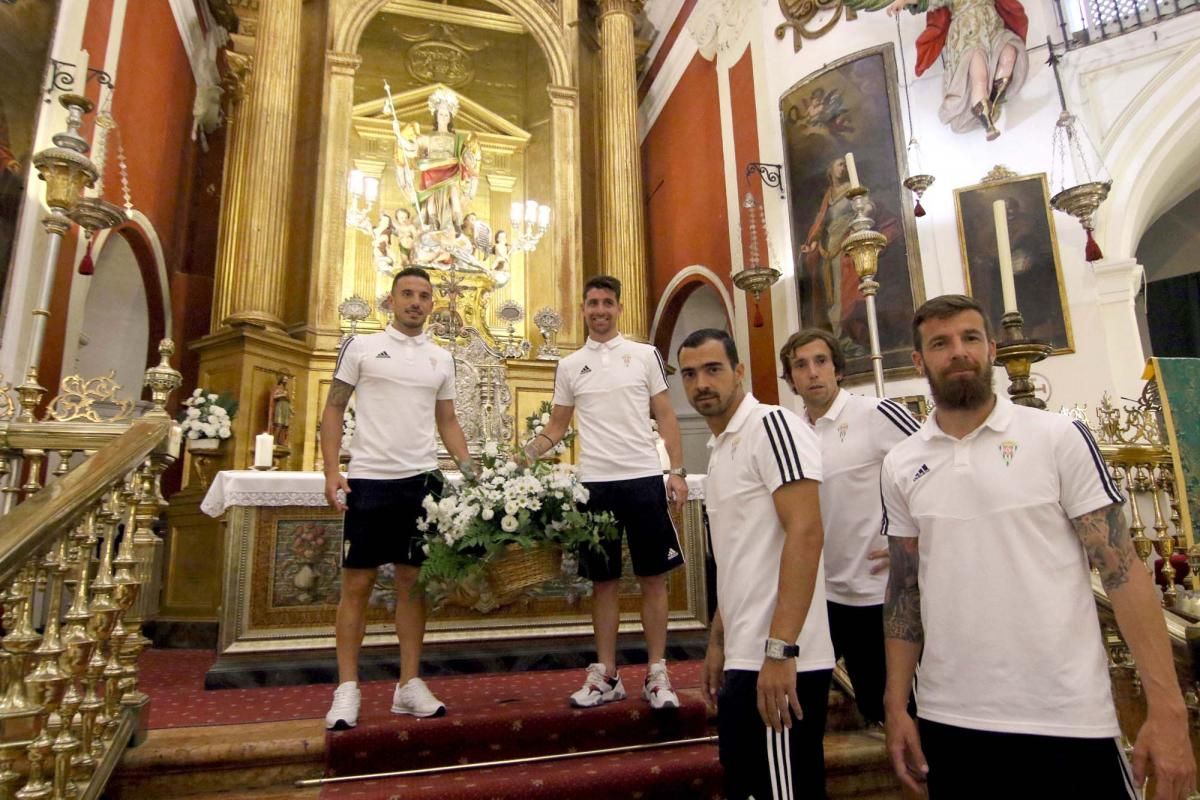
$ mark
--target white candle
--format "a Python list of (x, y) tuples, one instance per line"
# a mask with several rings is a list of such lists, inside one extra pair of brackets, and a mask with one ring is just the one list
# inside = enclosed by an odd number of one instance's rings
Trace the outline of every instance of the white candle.
[(523, 219), (524, 213), (524, 205), (520, 202), (513, 202), (511, 206), (510, 220), (512, 225), (515, 227), (520, 225)]
[(270, 468), (273, 464), (273, 455), (274, 443), (273, 436), (269, 433), (263, 433), (256, 436), (255, 440), (254, 459), (253, 465), (257, 468), (261, 467)]
[(364, 182), (365, 196), (368, 204), (372, 204), (378, 199), (380, 186), (380, 179), (372, 177), (367, 177)]
[(85, 95), (89, 54), (87, 50), (81, 50), (77, 57), (73, 75), (74, 81), (70, 92), (79, 95)]
[(352, 169), (349, 175), (349, 190), (352, 195), (360, 196), (364, 193), (365, 176), (362, 172), (356, 169)]
[(538, 226), (543, 229), (547, 228), (549, 224), (551, 211), (550, 207), (546, 205), (542, 205), (539, 207), (538, 220)]
[(538, 203), (534, 200), (527, 200), (525, 207), (525, 222), (531, 225), (535, 223), (537, 219), (538, 209)]
[(859, 188), (860, 186), (856, 165), (853, 153), (847, 153), (845, 156), (845, 161), (851, 188)]
[(1015, 289), (1014, 277), (1009, 236), (1006, 203), (1002, 200), (996, 200), (993, 204), (1002, 293), (1003, 299), (1004, 313), (1013, 313), (1018, 311)]

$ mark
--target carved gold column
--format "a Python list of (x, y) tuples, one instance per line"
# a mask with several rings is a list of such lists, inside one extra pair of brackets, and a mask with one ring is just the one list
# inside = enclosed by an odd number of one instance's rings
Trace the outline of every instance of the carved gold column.
[(239, 224), (245, 195), (248, 188), (244, 177), (247, 157), (247, 139), (244, 133), (245, 125), (242, 119), (242, 108), (252, 69), (252, 56), (227, 50), (226, 57), (228, 69), (224, 77), (226, 128), (226, 159), (220, 215), (214, 291), (210, 331), (217, 331), (234, 306), (234, 278), (242, 261), (238, 256), (238, 238), (233, 235)]
[(253, 74), (239, 110), (237, 150), (225, 181), (226, 192), (218, 252), (218, 289), (213, 318), (220, 325), (283, 329), (284, 286), (295, 135), (295, 119), (300, 51), (301, 0), (274, 0), (260, 4), (253, 53)]
[[(322, 101), (325, 112), (322, 119), (321, 156), (317, 166), (314, 250), (307, 308), (307, 341), (312, 346), (336, 351), (340, 335), (337, 307), (344, 298), (342, 273), (346, 244), (346, 183), (349, 173), (354, 77), (361, 60), (355, 53), (327, 51), (325, 55), (325, 91)], [(365, 297), (374, 306), (376, 297)]]
[[(582, 343), (584, 335), (579, 312), (583, 265), (582, 243), (581, 192), (579, 177), (580, 149), (579, 114), (579, 90), (573, 86), (550, 85), (548, 89), (551, 104), (556, 218), (551, 227), (558, 268), (552, 271), (556, 278), (555, 292), (549, 304), (557, 308), (563, 319), (563, 326), (558, 341), (566, 343)], [(530, 302), (529, 314), (535, 313), (540, 306)]]
[(624, 311), (621, 326), (625, 335), (645, 341), (648, 335), (645, 246), (640, 157), (637, 126), (637, 96), (634, 29), (636, 15), (642, 7), (642, 0), (598, 0), (599, 18), (601, 106), (599, 111), (601, 158), (601, 216), (600, 267), (602, 272), (619, 278), (622, 282)]

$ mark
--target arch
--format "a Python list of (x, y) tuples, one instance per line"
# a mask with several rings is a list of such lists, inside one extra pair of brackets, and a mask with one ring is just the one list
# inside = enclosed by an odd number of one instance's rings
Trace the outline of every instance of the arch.
[(170, 298), (170, 285), (161, 241), (151, 221), (141, 212), (135, 209), (128, 212), (126, 222), (116, 228), (108, 229), (97, 234), (93, 250), (98, 264), (111, 235), (117, 235), (129, 245), (136, 259), (141, 275), (146, 298), (148, 329), (149, 336), (146, 354), (146, 364), (156, 363), (158, 358), (157, 349), (161, 339), (173, 335), (173, 317)]
[[(511, 14), (523, 24), (542, 50), (549, 68), (551, 85), (575, 85), (570, 62), (561, 40), (561, 26), (547, 8), (536, 0), (488, 0), (493, 4)], [(341, 13), (335, 12), (331, 25), (331, 51), (349, 53), (357, 52), (359, 40), (368, 23), (388, 4), (389, 0), (349, 0), (341, 6)]]
[(732, 298), (718, 275), (710, 269), (701, 265), (690, 265), (675, 274), (665, 288), (652, 319), (649, 340), (662, 352), (666, 353), (674, 327), (684, 303), (689, 295), (702, 285), (708, 285), (717, 292), (724, 306), (730, 331), (734, 331), (733, 322), (735, 316)]
[(1124, 111), (1106, 139), (1104, 158), (1113, 178), (1112, 193), (1099, 212), (1097, 230), (1103, 232), (1105, 254), (1109, 259), (1134, 258), (1141, 237), (1153, 222), (1182, 199), (1200, 188), (1200, 142), (1195, 134), (1200, 130), (1200, 83), (1193, 77), (1200, 72), (1200, 43), (1189, 48), (1158, 74)]
[(139, 258), (128, 236), (119, 235), (107, 239), (103, 248), (95, 252), (96, 273), (88, 282), (87, 295), (81, 310), (79, 330), (73, 342), (77, 349), (75, 369), (63, 369), (91, 378), (113, 371), (123, 397), (136, 399), (141, 396), (143, 375), (146, 365), (141, 353), (149, 349), (150, 333), (150, 299)]

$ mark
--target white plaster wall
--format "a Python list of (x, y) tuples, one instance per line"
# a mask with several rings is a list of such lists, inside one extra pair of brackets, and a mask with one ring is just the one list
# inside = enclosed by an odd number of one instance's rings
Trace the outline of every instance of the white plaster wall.
[[(1141, 235), (1156, 217), (1200, 185), (1200, 106), (1200, 14), (1192, 14), (1066, 54), (1061, 69), (1068, 101), (1105, 157), (1116, 184), (1098, 219), (1097, 237), (1105, 249), (1106, 261), (1091, 266), (1083, 259), (1084, 233), (1074, 219), (1055, 213), (1054, 218), (1076, 352), (1054, 357), (1034, 367), (1051, 386), (1050, 408), (1082, 402), (1094, 406), (1104, 392), (1127, 395), (1136, 390), (1142, 357), (1132, 305), (1141, 271), (1133, 258)], [(989, 144), (980, 131), (956, 135), (936, 118), (941, 99), (942, 67), (937, 63), (919, 79), (912, 75), (915, 39), (924, 28), (924, 17), (903, 13), (898, 20), (906, 66), (900, 81), (909, 83), (914, 117), (912, 132), (920, 141), (924, 170), (937, 178), (922, 202), (929, 214), (916, 222), (927, 297), (964, 290), (953, 189), (978, 183), (991, 168), (1001, 163), (1019, 174), (1051, 173), (1053, 131), (1061, 109), (1052, 72), (1046, 64), (1046, 37), (1061, 38), (1050, 2), (1029, 0), (1029, 75), (1025, 86), (1007, 105), (999, 123), (1003, 136)], [(897, 21), (882, 13), (862, 14), (855, 21), (840, 21), (832, 32), (794, 52), (791, 33), (777, 40), (773, 30), (783, 21), (776, 4), (752, 0), (701, 0), (692, 14), (727, 15), (729, 21), (715, 26), (689, 19), (688, 31), (709, 31), (713, 42), (680, 36), (667, 60), (673, 62), (698, 51), (716, 58), (725, 145), (732, 269), (740, 268), (741, 214), (736, 202), (744, 165), (734, 164), (727, 71), (748, 45), (753, 51), (761, 161), (782, 163), (784, 153), (778, 99), (796, 82), (847, 54), (898, 40)], [(777, 343), (802, 323), (798, 318), (787, 202), (765, 189), (764, 201), (772, 261), (785, 274), (771, 292)], [(643, 125), (651, 126), (683, 69), (663, 70), (643, 101)], [(914, 378), (888, 382), (888, 395), (925, 394), (925, 381)], [(735, 292), (737, 341), (744, 346), (746, 321), (744, 292)], [(791, 394), (781, 383), (781, 402), (788, 403)], [(898, 90), (905, 128), (903, 85)], [(850, 388), (870, 393), (869, 383)], [(1001, 370), (996, 385), (1007, 385)]]
[[(704, 285), (692, 292), (684, 302), (672, 334), (669, 348), (668, 363), (678, 367), (676, 352), (689, 333), (704, 328), (713, 328), (729, 331), (725, 301), (712, 287)], [(668, 388), (672, 404), (680, 424), (685, 468), (691, 473), (702, 473), (706, 472), (708, 459), (707, 442), (711, 434), (704, 419), (691, 408), (677, 372), (668, 378)]]
[(82, 325), (72, 344), (77, 344), (73, 360), (64, 371), (92, 378), (114, 371), (116, 381), (122, 388), (120, 397), (135, 400), (141, 398), (149, 333), (147, 298), (142, 277), (135, 255), (126, 240), (120, 236), (110, 237), (96, 261), (95, 275), (88, 283), (88, 292), (83, 304)]

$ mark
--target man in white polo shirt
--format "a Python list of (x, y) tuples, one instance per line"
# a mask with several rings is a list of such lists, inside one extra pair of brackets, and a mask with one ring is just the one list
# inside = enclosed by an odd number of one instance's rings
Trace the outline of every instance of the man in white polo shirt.
[[(913, 318), (914, 364), (928, 379), (937, 409), (916, 434), (897, 445), (884, 460), (881, 485), (891, 564), (884, 614), (888, 668), (885, 706), (888, 747), (898, 777), (911, 788), (933, 798), (994, 797), (1139, 798), (1144, 777), (1155, 774), (1158, 800), (1184, 800), (1196, 780), (1188, 727), (1161, 610), (1147, 570), (1134, 553), (1123, 515), (1123, 500), (1086, 425), (1061, 415), (1015, 405), (993, 393), (992, 383), (995, 343), (980, 304), (965, 295), (946, 295), (926, 302)], [(1132, 769), (1124, 756), (1090, 581), (1089, 562), (1098, 572), (1141, 677), (1149, 710), (1134, 747)], [(917, 697), (918, 726), (905, 707), (918, 658), (921, 666)]]
[(891, 448), (920, 428), (908, 411), (894, 401), (853, 394), (840, 388), (846, 360), (839, 341), (826, 330), (809, 328), (793, 334), (779, 351), (783, 379), (804, 400), (806, 421), (813, 427), (820, 441), (823, 477), (820, 487), (821, 513), (824, 531), (825, 588), (831, 636), (836, 657), (843, 659), (853, 687), (857, 707), (867, 723), (882, 724), (885, 663), (882, 610), (887, 577), (887, 540), (880, 535), (881, 507), (869, 500), (877, 490), (882, 461)]
[[(472, 471), (465, 437), (455, 415), (455, 367), (450, 353), (430, 340), (423, 329), (433, 305), (433, 288), (427, 271), (412, 266), (396, 273), (390, 296), (394, 320), (383, 332), (349, 338), (341, 347), (321, 422), (321, 441), (327, 502), (345, 512), (341, 590), (335, 626), (339, 682), (325, 724), (330, 730), (355, 727), (362, 698), (358, 685), (358, 657), (365, 629), (366, 608), (380, 564), (394, 563), (396, 604), (395, 625), (400, 647), (400, 676), (393, 695), (392, 712), (422, 717), (439, 716), (446, 710), (418, 676), (426, 615), (423, 596), (415, 584), (424, 553), (416, 523), (424, 514), (421, 501), (429, 492), (440, 492), (443, 482), (438, 466), (434, 427), (464, 474)], [(338, 458), (345, 410), (352, 393), (356, 398), (356, 433), (352, 440), (348, 478), (340, 475)], [(401, 414), (406, 424), (396, 424)]]
[[(642, 592), (641, 613), (649, 666), (642, 693), (653, 709), (676, 708), (680, 704), (668, 678), (665, 660), (668, 607), (667, 573), (684, 563), (681, 548), (667, 508), (668, 499), (679, 510), (688, 499), (678, 425), (667, 390), (665, 365), (654, 346), (628, 341), (619, 333), (621, 282), (610, 276), (596, 276), (585, 282), (582, 312), (589, 333), (585, 346), (558, 362), (550, 423), (524, 448), (527, 459), (535, 459), (559, 442), (577, 408), (580, 433), (580, 477), (589, 492), (588, 510), (611, 511), (626, 534), (633, 569)], [(616, 648), (620, 615), (618, 586), (622, 571), (621, 541), (618, 537), (602, 556), (582, 555), (579, 574), (593, 581), (592, 613), (598, 661), (589, 666), (583, 686), (569, 698), (572, 706), (590, 708), (627, 696), (616, 666)], [(671, 461), (665, 492), (655, 435), (649, 423), (653, 414)]]
[(702, 678), (706, 701), (717, 703), (720, 757), (725, 775), (725, 796), (734, 800), (791, 800), (795, 798), (824, 798), (823, 734), (834, 656), (827, 623), (822, 564), (822, 533), (818, 488), (822, 475), (820, 448), (812, 429), (787, 409), (760, 403), (742, 389), (743, 370), (733, 341), (725, 331), (706, 329), (690, 333), (678, 350), (680, 373), (690, 404), (705, 417), (712, 433), (705, 494), (717, 575), (717, 601)]

